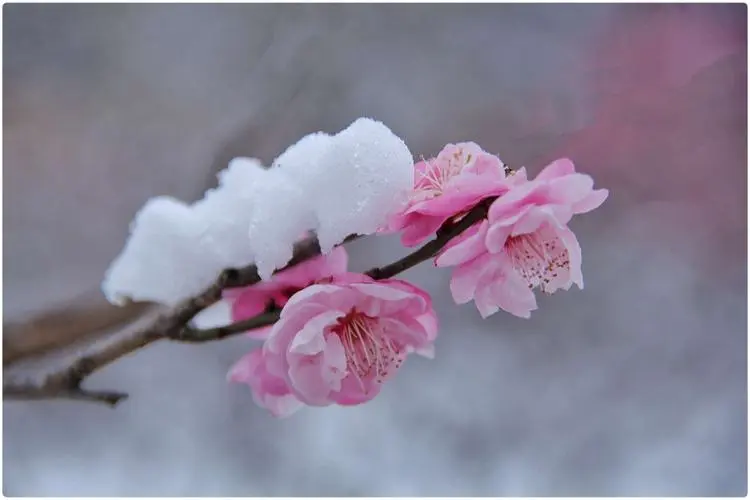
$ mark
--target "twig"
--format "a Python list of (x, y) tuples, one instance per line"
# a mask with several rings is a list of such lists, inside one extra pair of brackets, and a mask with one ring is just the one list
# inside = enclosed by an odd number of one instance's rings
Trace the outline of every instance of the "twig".
[(4, 388), (4, 397), (16, 400), (37, 400), (60, 399), (68, 399), (78, 401), (101, 403), (114, 407), (119, 403), (128, 398), (128, 394), (122, 392), (110, 391), (97, 391), (87, 390), (80, 388), (56, 388), (45, 384), (41, 386), (30, 384), (6, 385)]
[(280, 314), (280, 310), (267, 312), (251, 318), (223, 326), (205, 329), (197, 329), (190, 326), (186, 326), (175, 335), (170, 337), (170, 340), (192, 343), (197, 343), (218, 340), (240, 333), (250, 330), (272, 325), (279, 319)]
[[(279, 319), (280, 311), (267, 311), (253, 318), (220, 327), (205, 329), (198, 329), (188, 325), (197, 314), (220, 300), (224, 289), (253, 285), (261, 281), (255, 265), (239, 269), (224, 270), (214, 283), (198, 296), (186, 300), (148, 325), (74, 361), (70, 366), (52, 374), (39, 386), (4, 384), (3, 395), (9, 399), (39, 399), (62, 398), (101, 402), (113, 406), (126, 398), (127, 394), (107, 391), (90, 391), (80, 388), (81, 382), (92, 373), (116, 360), (156, 341), (165, 339), (182, 342), (198, 343), (222, 339), (255, 328), (271, 325)], [(436, 238), (405, 257), (389, 265), (369, 270), (366, 274), (377, 280), (390, 278), (435, 256), (448, 242), (485, 217), (489, 206), (494, 199), (487, 199), (478, 204), (457, 221), (448, 222), (438, 230)], [(311, 237), (295, 245), (293, 257), (284, 270), (320, 254), (321, 250), (317, 238)], [(353, 235), (346, 238), (344, 242), (352, 241), (360, 236)]]
[(418, 249), (399, 260), (386, 266), (374, 268), (364, 273), (376, 280), (387, 279), (397, 275), (433, 257), (454, 238), (487, 216), (487, 212), (491, 203), (496, 198), (490, 198), (482, 201), (458, 221), (445, 224), (439, 229), (435, 238)]

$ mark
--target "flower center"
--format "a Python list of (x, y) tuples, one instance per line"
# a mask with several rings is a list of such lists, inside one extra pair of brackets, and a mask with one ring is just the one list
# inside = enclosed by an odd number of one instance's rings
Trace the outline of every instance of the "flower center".
[(526, 282), (529, 288), (539, 287), (542, 292), (551, 293), (560, 288), (561, 284), (569, 278), (570, 262), (568, 251), (557, 236), (551, 231), (538, 230), (538, 232), (509, 237), (505, 245), (505, 250), (511, 259), (514, 267)]
[(415, 184), (415, 189), (420, 193), (421, 197), (428, 198), (434, 197), (442, 194), (446, 185), (450, 179), (460, 174), (464, 167), (470, 163), (472, 159), (472, 153), (464, 155), (464, 150), (458, 150), (446, 158), (434, 158), (428, 161), (423, 159), (425, 166), (424, 171), (419, 172), (419, 176)]
[(371, 317), (352, 309), (346, 316), (337, 320), (338, 324), (333, 330), (340, 338), (344, 348), (347, 362), (347, 369), (354, 374), (361, 384), (363, 378), (374, 376), (377, 383), (381, 383), (392, 373), (399, 368), (405, 356), (403, 347), (385, 336), (376, 318)]

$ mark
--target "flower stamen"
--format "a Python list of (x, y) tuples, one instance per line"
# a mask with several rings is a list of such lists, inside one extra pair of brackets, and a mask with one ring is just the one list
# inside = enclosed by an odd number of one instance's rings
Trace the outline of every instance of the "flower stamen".
[(505, 251), (510, 258), (514, 267), (530, 289), (537, 287), (544, 293), (553, 293), (557, 288), (554, 283), (562, 272), (570, 272), (570, 261), (568, 251), (556, 235), (545, 235), (541, 231), (509, 237), (505, 245)]
[(347, 369), (354, 375), (364, 390), (364, 378), (374, 375), (376, 382), (380, 383), (384, 381), (394, 368), (398, 368), (403, 360), (404, 356), (404, 349), (398, 344), (385, 336), (376, 319), (352, 309), (349, 314), (338, 320), (338, 325), (333, 331), (339, 336), (344, 347), (347, 365)]

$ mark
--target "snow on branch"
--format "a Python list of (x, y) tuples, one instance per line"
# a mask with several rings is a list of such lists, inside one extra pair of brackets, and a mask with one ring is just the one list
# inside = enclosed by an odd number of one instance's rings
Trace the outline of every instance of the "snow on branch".
[(269, 279), (275, 270), (285, 266), (293, 256), (293, 244), (308, 231), (316, 232), (323, 253), (328, 253), (349, 234), (371, 235), (383, 224), (385, 217), (404, 203), (413, 184), (412, 156), (404, 142), (380, 122), (362, 118), (332, 137), (321, 132), (308, 135), (279, 156), (267, 170), (255, 159), (237, 158), (219, 176), (219, 186), (207, 192), (204, 198), (190, 205), (169, 197), (158, 197), (151, 200), (139, 211), (132, 225), (130, 238), (107, 272), (102, 288), (110, 303), (121, 304), (128, 300), (155, 302), (172, 306), (206, 288), (223, 269), (244, 267), (254, 262), (262, 279)]

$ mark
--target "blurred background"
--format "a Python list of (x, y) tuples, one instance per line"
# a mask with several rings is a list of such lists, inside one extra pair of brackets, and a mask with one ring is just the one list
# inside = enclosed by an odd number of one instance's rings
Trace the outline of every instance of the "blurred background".
[[(158, 344), (120, 361), (89, 379), (89, 387), (126, 390), (132, 398), (115, 410), (67, 401), (3, 403), (3, 492), (8, 495), (746, 495), (747, 480), (747, 209), (747, 14), (745, 5), (34, 5), (6, 4), (3, 8), (4, 314), (11, 321), (97, 289), (106, 268), (123, 246), (132, 216), (149, 197), (166, 194), (191, 202), (215, 182), (215, 174), (234, 156), (254, 156), (268, 162), (304, 134), (319, 130), (335, 133), (362, 115), (381, 120), (406, 141), (414, 155), (434, 156), (445, 143), (473, 140), (511, 165), (536, 173), (551, 159), (566, 155), (612, 194), (602, 208), (572, 222), (583, 248), (586, 288), (543, 298), (529, 321), (501, 313), (483, 321), (473, 305), (455, 306), (450, 299), (447, 272), (424, 264), (404, 276), (433, 292), (442, 325), (435, 361), (412, 359), (374, 402), (357, 408), (305, 409), (287, 420), (277, 420), (255, 406), (246, 387), (225, 384), (226, 369), (253, 344), (242, 338), (201, 346)], [(378, 237), (349, 245), (353, 270), (365, 269), (403, 254), (396, 238)]]

